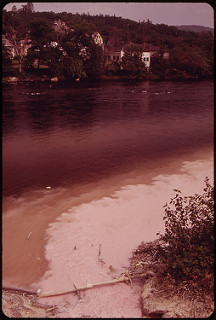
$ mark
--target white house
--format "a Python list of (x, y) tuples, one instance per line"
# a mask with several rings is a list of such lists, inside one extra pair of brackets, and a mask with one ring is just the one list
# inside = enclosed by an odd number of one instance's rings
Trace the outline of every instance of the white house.
[(97, 45), (101, 46), (104, 51), (104, 46), (103, 39), (99, 32), (96, 32), (92, 34), (92, 36), (94, 40), (94, 41)]
[(115, 48), (113, 47), (109, 47), (104, 50), (104, 56), (107, 63), (109, 63), (113, 61), (120, 62), (122, 61), (122, 57), (124, 56), (124, 51), (122, 47)]
[[(113, 61), (117, 62), (121, 62), (123, 57), (125, 53), (126, 47), (125, 45), (124, 45), (117, 48), (111, 47), (105, 49), (104, 52), (104, 56), (107, 64)], [(150, 66), (150, 61), (151, 55), (149, 51), (143, 51), (141, 55), (142, 60), (145, 64), (148, 69)]]
[[(121, 62), (125, 52), (128, 45), (123, 45), (119, 47), (111, 46), (113, 45), (110, 45), (106, 46), (104, 51), (104, 55), (106, 62), (107, 63), (111, 63), (109, 62), (114, 61)], [(160, 52), (160, 47), (148, 43), (145, 43), (141, 44), (136, 44), (135, 46), (141, 49), (140, 51), (142, 52), (141, 57), (147, 68), (149, 68), (151, 63), (151, 57)], [(170, 52), (167, 51), (163, 52), (163, 59), (169, 59), (169, 53)]]
[(142, 57), (141, 55), (142, 59), (142, 60), (145, 64), (148, 69), (150, 66), (150, 60), (151, 56), (150, 52), (146, 51), (145, 51), (143, 52), (142, 53)]

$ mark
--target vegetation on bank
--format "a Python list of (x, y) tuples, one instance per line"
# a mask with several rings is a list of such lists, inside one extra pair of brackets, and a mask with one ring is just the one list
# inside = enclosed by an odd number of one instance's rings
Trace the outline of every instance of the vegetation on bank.
[[(7, 49), (3, 44), (3, 76), (33, 77), (44, 76), (68, 79), (100, 79), (106, 77), (120, 77), (140, 79), (164, 79), (207, 78), (213, 76), (213, 48), (214, 40), (212, 32), (195, 32), (180, 30), (176, 27), (163, 24), (154, 24), (149, 21), (137, 22), (119, 17), (106, 15), (72, 14), (74, 13), (35, 12), (32, 3), (28, 3), (18, 10), (14, 6), (11, 11), (2, 10), (2, 33), (15, 47), (16, 58), (12, 59)], [(110, 43), (116, 46), (130, 43), (134, 46), (146, 42), (160, 47), (161, 51), (151, 59), (150, 69), (147, 70), (139, 55), (138, 49), (132, 54), (129, 49), (121, 63), (113, 62), (110, 66), (105, 63), (103, 56), (102, 48), (95, 44), (92, 35), (96, 31), (100, 33), (105, 44)], [(31, 46), (25, 56), (23, 48), (28, 42), (31, 38)], [(168, 50), (171, 58), (167, 60), (162, 59), (163, 52)], [(60, 20), (62, 22), (54, 29), (54, 22)]]
[(155, 275), (155, 287), (165, 290), (166, 294), (175, 292), (181, 296), (190, 297), (203, 300), (206, 295), (213, 300), (214, 296), (214, 187), (210, 185), (208, 177), (205, 180), (205, 186), (203, 194), (196, 194), (192, 196), (182, 196), (180, 190), (174, 190), (176, 193), (175, 197), (171, 199), (170, 203), (164, 206), (165, 210), (164, 218), (165, 224), (165, 234), (159, 234), (159, 239), (151, 243), (142, 243), (134, 252), (131, 261), (131, 274), (151, 272)]

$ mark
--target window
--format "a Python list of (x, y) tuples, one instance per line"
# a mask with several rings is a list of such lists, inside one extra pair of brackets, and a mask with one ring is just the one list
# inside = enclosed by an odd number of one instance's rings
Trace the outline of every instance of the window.
[(117, 56), (117, 60), (119, 60), (119, 56)]
[(149, 57), (148, 58), (147, 56), (146, 61), (149, 61)]
[(113, 55), (113, 60), (117, 59), (115, 58), (117, 57)]

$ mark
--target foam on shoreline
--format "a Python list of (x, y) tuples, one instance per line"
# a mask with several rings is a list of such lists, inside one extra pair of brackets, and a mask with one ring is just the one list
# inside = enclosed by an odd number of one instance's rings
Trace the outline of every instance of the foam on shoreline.
[[(176, 194), (172, 189), (180, 189), (183, 195), (189, 195), (203, 192), (205, 176), (208, 176), (213, 184), (213, 167), (212, 158), (183, 163), (180, 174), (160, 175), (156, 176), (150, 185), (142, 184), (122, 186), (121, 190), (114, 192), (110, 197), (106, 197), (76, 206), (61, 214), (56, 221), (50, 224), (47, 230), (46, 256), (50, 268), (38, 282), (34, 283), (34, 287), (40, 288), (43, 292), (68, 289), (85, 285), (110, 280), (124, 272), (129, 264), (129, 258), (133, 250), (143, 241), (147, 242), (156, 239), (156, 233), (164, 231), (163, 216), (163, 205)], [(81, 317), (85, 316), (96, 317), (141, 317), (139, 301), (140, 288), (135, 285), (133, 288), (124, 284), (117, 284), (113, 286), (92, 289), (83, 293), (81, 298), (71, 294), (49, 298), (43, 298), (43, 302), (58, 304), (60, 312), (60, 317)]]

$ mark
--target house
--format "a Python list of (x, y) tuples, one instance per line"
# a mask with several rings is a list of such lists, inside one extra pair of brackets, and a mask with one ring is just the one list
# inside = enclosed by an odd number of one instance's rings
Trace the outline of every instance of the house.
[[(150, 52), (150, 57), (151, 57), (156, 54), (160, 52), (161, 50), (162, 49), (158, 46), (153, 45), (150, 43), (145, 43), (141, 44), (143, 51), (147, 51)], [(164, 51), (163, 54), (163, 59), (169, 59), (169, 53), (168, 51)]]
[[(121, 45), (123, 46), (115, 47), (106, 47), (104, 51), (104, 57), (107, 64), (111, 63), (113, 61), (118, 62), (122, 62), (122, 59), (124, 55), (128, 45)], [(150, 66), (150, 52), (146, 51), (142, 51), (141, 58), (142, 60), (145, 64), (148, 69)]]
[[(121, 62), (126, 50), (127, 50), (128, 44), (117, 47), (111, 45), (107, 45), (104, 50), (104, 57), (107, 64), (108, 64), (113, 61), (120, 62)], [(142, 52), (141, 57), (142, 60), (145, 64), (148, 69), (150, 66), (151, 57), (160, 52), (160, 47), (147, 43), (142, 43), (144, 44), (138, 44), (134, 45), (142, 50), (139, 50)], [(169, 51), (163, 52), (163, 59), (169, 59), (169, 52), (167, 52)]]
[(122, 60), (123, 55), (124, 57), (124, 51), (122, 46), (118, 47), (105, 47), (104, 52), (104, 57), (106, 62), (109, 63), (112, 61), (121, 62)]
[(141, 55), (142, 60), (145, 64), (148, 69), (150, 66), (150, 52), (146, 51), (143, 51), (142, 53), (142, 57)]
[(92, 34), (92, 38), (93, 38), (95, 43), (103, 48), (101, 49), (104, 50), (104, 46), (103, 39), (99, 32), (95, 32)]

